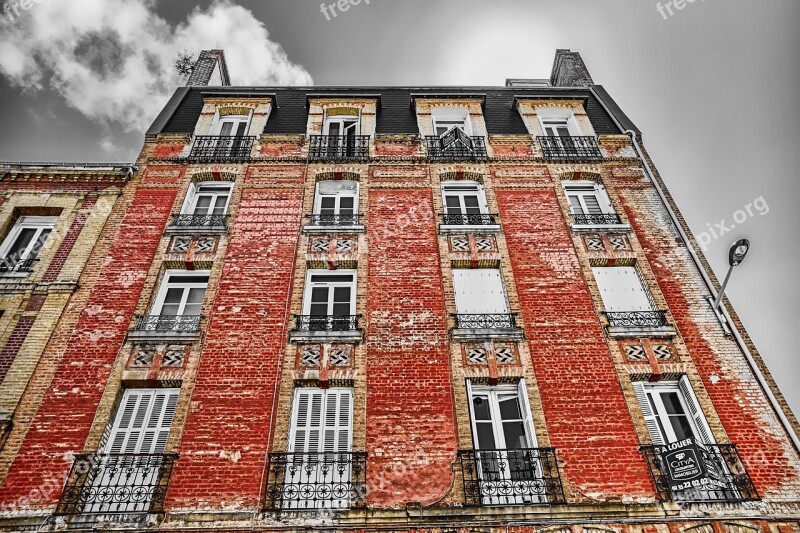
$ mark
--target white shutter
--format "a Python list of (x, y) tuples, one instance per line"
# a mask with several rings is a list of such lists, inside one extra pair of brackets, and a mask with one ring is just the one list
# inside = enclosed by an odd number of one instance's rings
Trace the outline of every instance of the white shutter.
[(473, 443), (477, 449), (479, 440), (478, 439), (477, 430), (475, 422), (475, 417), (473, 407), (473, 397), (471, 379), (465, 379), (466, 386), (468, 407), (468, 413), (472, 431)]
[(534, 427), (526, 385), (524, 379), (520, 379), (518, 383), (518, 399), (529, 448), (538, 448)]
[(698, 401), (688, 377), (684, 375), (679, 382), (679, 387), (689, 410), (690, 415), (698, 432), (698, 438), (705, 444), (714, 444), (715, 442), (713, 435)]
[(653, 410), (646, 387), (644, 382), (633, 382), (633, 387), (649, 433), (653, 443), (657, 445), (661, 445), (666, 443), (666, 438), (662, 434), (657, 422), (657, 415)]
[(105, 451), (112, 454), (159, 454), (164, 452), (174, 415), (179, 389), (130, 389), (125, 392), (115, 419)]
[(634, 267), (593, 267), (592, 270), (606, 311), (613, 312), (646, 311), (652, 310), (651, 301)]
[(614, 213), (615, 209), (610, 200), (610, 198), (604, 186), (600, 185), (597, 188), (597, 198), (602, 209), (602, 213)]
[(292, 418), (292, 426), (290, 432), (289, 451), (299, 453), (317, 453), (321, 451), (321, 433), (324, 396), (324, 391), (313, 388), (296, 388)]
[(352, 391), (348, 389), (334, 389), (326, 391), (324, 430), (324, 452), (350, 452), (352, 427)]
[(496, 269), (453, 269), (453, 276), (457, 314), (507, 314), (509, 311), (500, 271)]

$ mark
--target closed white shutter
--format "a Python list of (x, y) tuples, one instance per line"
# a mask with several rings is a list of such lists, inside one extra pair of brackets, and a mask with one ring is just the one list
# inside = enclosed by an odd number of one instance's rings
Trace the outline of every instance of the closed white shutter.
[(518, 386), (518, 399), (529, 448), (537, 448), (537, 442), (535, 433), (527, 390), (524, 379), (520, 379)]
[(352, 431), (352, 408), (353, 402), (352, 389), (337, 389), (323, 390), (315, 388), (296, 388), (292, 418), (292, 426), (290, 432), (289, 452), (300, 453), (342, 452), (350, 451)]
[(593, 267), (592, 270), (600, 292), (606, 311), (613, 312), (646, 311), (652, 310), (652, 305), (648, 294), (634, 267)]
[(714, 444), (715, 442), (713, 435), (698, 401), (688, 377), (684, 375), (679, 382), (679, 387), (689, 410), (690, 415), (698, 432), (698, 438), (705, 444)]
[(348, 389), (331, 389), (326, 392), (326, 399), (324, 427), (324, 452), (346, 452), (350, 451), (352, 427), (352, 391)]
[(160, 454), (164, 452), (175, 412), (179, 389), (130, 389), (125, 391), (105, 449), (105, 453), (118, 454)]
[(658, 424), (657, 415), (654, 411), (644, 383), (642, 382), (633, 382), (633, 387), (649, 433), (653, 443), (657, 445), (661, 445), (666, 443), (666, 439), (660, 429)]
[(453, 269), (453, 277), (457, 314), (508, 314), (509, 311), (501, 275), (499, 269)]

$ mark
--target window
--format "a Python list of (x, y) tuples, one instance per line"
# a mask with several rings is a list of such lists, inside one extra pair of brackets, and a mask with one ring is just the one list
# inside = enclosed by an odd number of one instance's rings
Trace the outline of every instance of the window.
[(127, 389), (124, 394), (104, 448), (102, 452), (113, 454), (163, 454), (165, 449), (175, 411), (179, 389)]
[(469, 118), (469, 114), (466, 109), (456, 108), (444, 108), (442, 109), (435, 109), (432, 111), (433, 127), (436, 136), (441, 137), (454, 128), (458, 129), (468, 136), (472, 135), (472, 130)]
[(453, 277), (456, 306), (458, 314), (508, 314), (509, 310), (501, 274), (498, 269), (453, 269)]
[(187, 197), (182, 210), (183, 214), (199, 217), (221, 216), (227, 214), (227, 209), (230, 199), (232, 184), (229, 182), (205, 182), (201, 183), (193, 184)]
[(542, 126), (546, 136), (555, 137), (567, 137), (571, 136), (568, 119), (542, 119)]
[(684, 376), (677, 382), (652, 383), (634, 382), (633, 384), (649, 433), (654, 444), (665, 444), (677, 442), (689, 438), (693, 438), (701, 444), (714, 444), (713, 435), (703, 414), (688, 378)]
[(310, 270), (306, 290), (306, 298), (304, 304), (304, 314), (314, 316), (346, 316), (355, 314), (355, 284), (356, 272), (351, 270), (338, 270), (334, 271), (320, 270)]
[(228, 115), (224, 116), (219, 116), (211, 131), (211, 135), (222, 136), (232, 136), (241, 137), (246, 136), (249, 125), (249, 121), (250, 117), (247, 115)]
[(454, 182), (447, 182), (442, 184), (442, 190), (443, 198), (446, 214), (451, 215), (480, 214), (488, 212), (488, 207), (486, 202), (484, 190), (483, 186), (476, 182), (462, 181), (456, 181)]
[(325, 226), (351, 226), (358, 224), (358, 210), (359, 184), (355, 181), (320, 181), (317, 185), (315, 198), (313, 224)]
[(654, 303), (641, 278), (638, 270), (634, 267), (593, 267), (592, 269), (606, 312), (615, 312), (650, 311), (654, 310)]
[(346, 508), (350, 506), (352, 490), (350, 490), (352, 461), (350, 452), (352, 443), (353, 391), (348, 388), (297, 388), (294, 393), (290, 433), (283, 488), (283, 508)]
[(353, 137), (359, 134), (359, 117), (355, 116), (326, 116), (323, 129), (323, 135), (345, 137)]
[(205, 271), (167, 271), (163, 280), (162, 285), (152, 310), (152, 315), (169, 316), (186, 316), (196, 317), (200, 315), (205, 294), (209, 279), (209, 273)]
[(604, 188), (600, 185), (594, 182), (588, 181), (564, 181), (563, 185), (570, 207), (572, 215), (596, 215), (614, 213), (613, 207)]
[(0, 272), (27, 272), (49, 236), (56, 221), (56, 217), (44, 217), (26, 216), (19, 218), (0, 247), (0, 255), (3, 259), (0, 263)]
[(580, 133), (571, 111), (564, 109), (539, 109), (538, 116), (542, 130), (545, 136), (552, 137), (567, 137), (580, 135)]

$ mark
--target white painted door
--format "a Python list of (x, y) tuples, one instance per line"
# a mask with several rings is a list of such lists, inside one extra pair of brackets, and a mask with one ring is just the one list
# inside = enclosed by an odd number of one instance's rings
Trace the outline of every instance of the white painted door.
[(636, 269), (632, 267), (593, 267), (593, 271), (606, 311), (611, 312), (652, 311), (653, 307), (649, 295), (644, 287)]
[(453, 269), (453, 278), (457, 314), (508, 314), (509, 310), (501, 274), (498, 269)]

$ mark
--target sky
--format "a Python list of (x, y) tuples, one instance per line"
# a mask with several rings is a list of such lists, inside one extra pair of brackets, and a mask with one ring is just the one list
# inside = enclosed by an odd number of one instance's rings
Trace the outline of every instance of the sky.
[(368, 0), (326, 17), (317, 0), (208, 1), (193, 3), (176, 0), (36, 0), (26, 9), (12, 7), (20, 0), (0, 0), (10, 7), (0, 18), (0, 161), (134, 161), (141, 147), (145, 130), (180, 81), (170, 71), (170, 60), (180, 50), (225, 49), (233, 84), (398, 85), (503, 85), (506, 78), (548, 78), (556, 48), (579, 50), (596, 83), (602, 84), (643, 133), (645, 144), (696, 237), (706, 245), (706, 254), (720, 279), (727, 270), (727, 249), (734, 240), (747, 236), (753, 244), (749, 257), (734, 273), (727, 293), (796, 414), (800, 412), (800, 360), (794, 352), (794, 329), (800, 319), (798, 272), (800, 223), (795, 204), (800, 187), (793, 156), (800, 145), (800, 108), (795, 100), (800, 74), (800, 3), (795, 0), (688, 0), (682, 10), (661, 8), (655, 0)]

